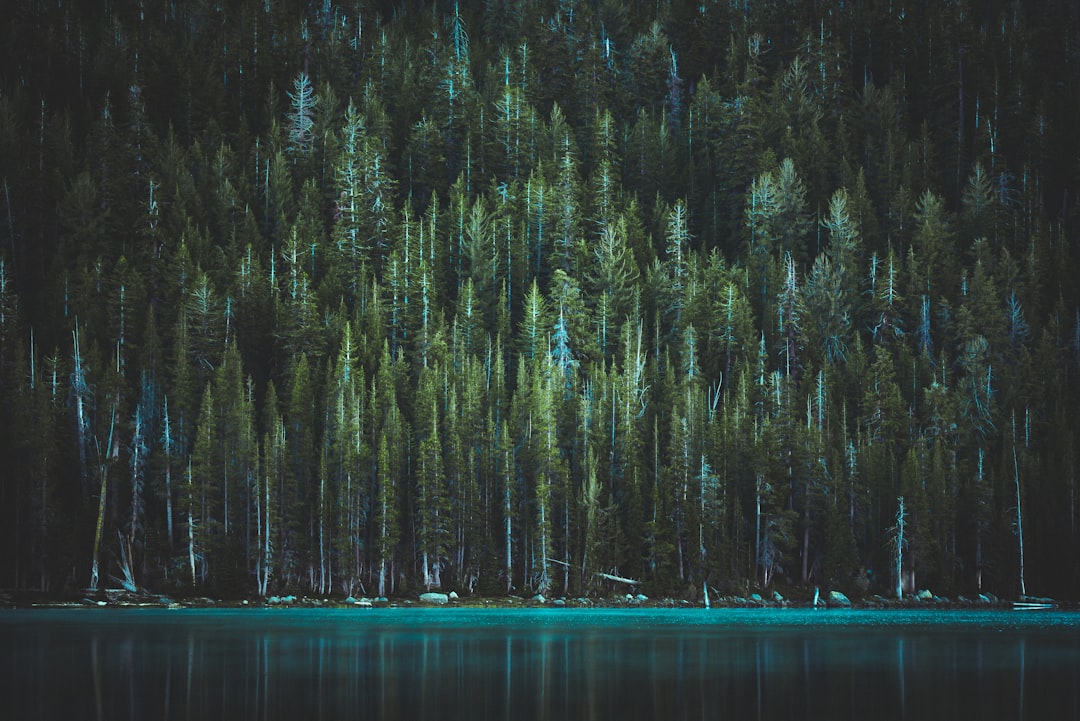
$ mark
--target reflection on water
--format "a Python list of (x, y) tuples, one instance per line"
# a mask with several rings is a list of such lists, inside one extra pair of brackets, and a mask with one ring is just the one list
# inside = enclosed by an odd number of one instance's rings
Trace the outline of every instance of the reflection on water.
[(0, 695), (14, 718), (181, 719), (348, 719), (772, 719), (1080, 718), (1080, 618), (1070, 614), (956, 614), (741, 610), (629, 611), (417, 609), (185, 611), (77, 610), (0, 612)]

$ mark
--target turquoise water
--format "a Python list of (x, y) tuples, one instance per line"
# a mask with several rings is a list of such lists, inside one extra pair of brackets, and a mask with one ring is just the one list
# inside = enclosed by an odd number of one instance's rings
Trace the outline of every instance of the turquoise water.
[(1080, 719), (1080, 614), (1052, 612), (979, 612), (790, 610), (514, 609), (491, 610), (450, 608), (169, 610), (91, 609), (2, 611), (0, 620), (0, 717), (15, 719), (484, 719)]

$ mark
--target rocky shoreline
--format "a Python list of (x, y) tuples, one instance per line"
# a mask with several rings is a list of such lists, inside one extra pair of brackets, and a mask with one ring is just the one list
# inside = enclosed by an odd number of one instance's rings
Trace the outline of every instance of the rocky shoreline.
[[(0, 591), (0, 608), (139, 608), (385, 608), (412, 607), (501, 608), (702, 608), (703, 602), (669, 597), (651, 598), (642, 594), (630, 594), (567, 598), (546, 598), (542, 596), (459, 597), (455, 592), (444, 593), (430, 592), (410, 596), (337, 598), (288, 595), (238, 599), (216, 599), (204, 596), (181, 597), (116, 589), (106, 589), (65, 597), (29, 591)], [(835, 590), (811, 598), (789, 599), (774, 591), (766, 597), (756, 593), (747, 596), (725, 595), (711, 599), (707, 607), (715, 609), (752, 608), (896, 609), (974, 610), (1039, 609), (1080, 610), (1080, 603), (1039, 597), (1005, 599), (986, 593), (973, 597), (961, 596), (950, 598), (923, 591), (900, 600), (876, 595), (852, 599)]]

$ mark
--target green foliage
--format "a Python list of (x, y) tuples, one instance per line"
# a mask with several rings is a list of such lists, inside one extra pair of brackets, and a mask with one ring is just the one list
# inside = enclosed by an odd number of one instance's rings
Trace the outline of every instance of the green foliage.
[[(1075, 270), (1077, 76), (1074, 62), (1032, 63), (1078, 30), (1073, 15), (1016, 8), (908, 7), (901, 27), (879, 13), (768, 4), (485, 3), (323, 17), (244, 0), (210, 29), (201, 4), (139, 18), (55, 3), (12, 19), (0, 96), (0, 449), (11, 468), (0, 476), (1, 586), (53, 589), (90, 571), (140, 587), (219, 593), (403, 594), (427, 586), (478, 592), (611, 593), (625, 576), (656, 592), (787, 584), (863, 584), (876, 594), (893, 588), (887, 537), (901, 495), (908, 515), (901, 573), (944, 593), (1030, 587), (1077, 594), (1075, 469), (1080, 316)], [(1024, 572), (1008, 526), (1021, 499), (1028, 516)], [(50, 57), (48, 80), (25, 57)]]

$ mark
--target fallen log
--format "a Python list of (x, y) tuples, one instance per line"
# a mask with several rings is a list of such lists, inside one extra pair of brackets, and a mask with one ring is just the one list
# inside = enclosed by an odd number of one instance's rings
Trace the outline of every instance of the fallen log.
[[(596, 572), (593, 574), (607, 580), (628, 585), (637, 586), (641, 585), (641, 582), (628, 578), (602, 572)], [(563, 566), (570, 567), (569, 563), (555, 559), (548, 558), (549, 562), (558, 564)]]

